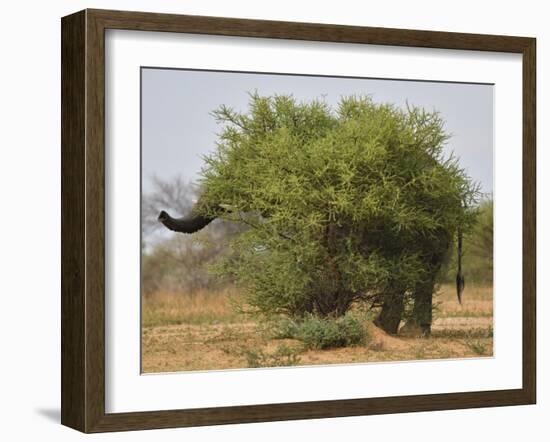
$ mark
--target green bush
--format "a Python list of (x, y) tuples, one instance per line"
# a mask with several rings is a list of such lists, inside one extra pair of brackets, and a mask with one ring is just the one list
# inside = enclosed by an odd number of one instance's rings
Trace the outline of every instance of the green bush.
[(306, 348), (311, 349), (325, 349), (341, 347), (354, 346), (364, 344), (368, 341), (368, 333), (363, 321), (358, 317), (349, 313), (345, 315), (337, 318), (323, 318), (312, 315), (307, 315), (301, 320), (297, 321), (289, 319), (284, 319), (276, 326), (275, 337), (281, 339), (288, 338), (297, 339), (303, 342)]
[(477, 189), (453, 156), (447, 157), (443, 150), (448, 138), (440, 115), (417, 108), (402, 109), (393, 105), (375, 103), (368, 97), (346, 97), (334, 109), (321, 101), (299, 102), (290, 96), (263, 97), (252, 94), (248, 112), (241, 113), (224, 106), (213, 113), (222, 126), (216, 151), (206, 156), (201, 181), (204, 190), (194, 210), (204, 216), (218, 217), (245, 224), (249, 229), (233, 239), (229, 256), (215, 267), (218, 273), (230, 277), (242, 288), (249, 306), (268, 316), (283, 315), (298, 318), (312, 314), (327, 318), (342, 316), (356, 303), (379, 303), (386, 294), (395, 292), (410, 293), (425, 279), (426, 265), (424, 255), (435, 253), (457, 229), (467, 224), (467, 210), (477, 195)]

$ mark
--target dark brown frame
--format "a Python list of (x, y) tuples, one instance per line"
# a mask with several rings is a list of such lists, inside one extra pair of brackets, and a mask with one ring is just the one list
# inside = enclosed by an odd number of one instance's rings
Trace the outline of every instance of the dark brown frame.
[[(62, 18), (62, 377), (62, 399), (61, 420), (63, 424), (84, 432), (96, 432), (318, 418), (528, 404), (536, 402), (536, 139), (536, 42), (534, 38), (286, 22), (100, 10), (85, 10)], [(105, 334), (104, 319), (105, 173), (104, 169), (105, 137), (104, 33), (105, 29), (121, 29), (317, 41), (518, 53), (523, 55), (523, 383), (520, 389), (308, 402), (105, 414)]]

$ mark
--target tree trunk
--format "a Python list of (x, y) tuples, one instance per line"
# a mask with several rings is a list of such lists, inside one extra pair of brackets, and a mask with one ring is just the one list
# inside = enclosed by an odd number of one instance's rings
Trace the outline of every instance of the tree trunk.
[(404, 310), (404, 293), (394, 293), (396, 294), (386, 295), (385, 299), (378, 317), (375, 319), (374, 324), (389, 334), (397, 334)]
[(323, 241), (327, 253), (326, 258), (326, 273), (318, 279), (319, 288), (319, 292), (314, 301), (316, 312), (320, 317), (339, 317), (345, 315), (349, 309), (355, 297), (354, 293), (342, 290), (342, 276), (336, 258), (340, 252), (342, 233), (337, 225), (333, 223), (328, 223), (325, 229)]

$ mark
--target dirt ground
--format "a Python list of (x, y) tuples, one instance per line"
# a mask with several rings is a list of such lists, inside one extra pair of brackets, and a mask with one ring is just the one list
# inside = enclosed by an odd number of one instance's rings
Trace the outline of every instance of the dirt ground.
[[(441, 293), (436, 299), (437, 304), (431, 338), (401, 335), (389, 336), (369, 322), (365, 323), (368, 337), (366, 343), (360, 346), (323, 350), (305, 350), (301, 341), (289, 339), (272, 339), (261, 325), (253, 322), (239, 322), (240, 317), (231, 312), (227, 294), (220, 295), (218, 299), (213, 299), (206, 293), (185, 301), (185, 295), (164, 295), (144, 301), (142, 336), (142, 372), (147, 373), (198, 370), (213, 370), (276, 366), (340, 364), (388, 361), (482, 357), (493, 356), (493, 308), (492, 291), (491, 287), (471, 288), (465, 292), (463, 305), (458, 304), (451, 286), (442, 287)], [(180, 305), (174, 305), (173, 296), (178, 296), (177, 301)]]

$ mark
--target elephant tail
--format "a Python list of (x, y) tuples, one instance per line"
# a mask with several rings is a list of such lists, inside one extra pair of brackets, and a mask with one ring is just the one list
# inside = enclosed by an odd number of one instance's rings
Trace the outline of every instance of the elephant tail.
[(456, 283), (457, 295), (459, 303), (462, 304), (462, 295), (465, 285), (465, 281), (464, 277), (462, 273), (462, 259), (463, 251), (462, 253), (463, 237), (462, 231), (459, 227), (457, 235), (457, 263), (458, 269), (457, 267)]

